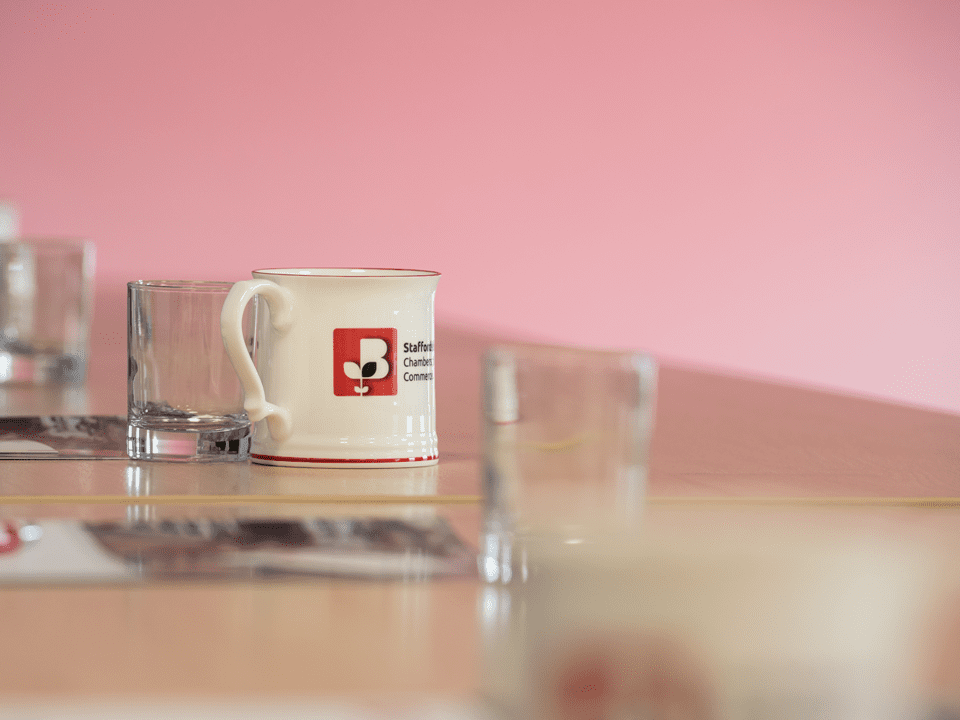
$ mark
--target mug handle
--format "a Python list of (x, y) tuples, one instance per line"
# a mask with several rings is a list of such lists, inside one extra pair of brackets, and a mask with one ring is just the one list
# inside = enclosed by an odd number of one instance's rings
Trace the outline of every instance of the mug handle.
[(221, 315), (221, 333), (227, 354), (239, 378), (245, 394), (244, 407), (252, 423), (266, 418), (271, 435), (278, 443), (286, 440), (292, 432), (292, 420), (289, 410), (266, 401), (264, 386), (247, 349), (242, 330), (242, 321), (245, 307), (254, 296), (261, 295), (270, 307), (271, 323), (278, 333), (284, 333), (291, 327), (293, 320), (294, 301), (291, 291), (268, 280), (256, 279), (235, 283), (226, 298)]

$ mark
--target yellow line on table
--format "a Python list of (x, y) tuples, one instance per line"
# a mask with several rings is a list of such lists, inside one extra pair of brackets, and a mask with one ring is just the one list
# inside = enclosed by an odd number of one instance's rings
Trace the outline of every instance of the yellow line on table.
[(476, 504), (481, 501), (480, 496), (468, 495), (254, 495), (165, 495), (143, 496), (111, 495), (0, 495), (0, 505), (69, 504), (194, 504), (217, 505), (266, 504), (446, 504), (454, 505)]
[[(157, 495), (149, 496), (107, 495), (10, 495), (0, 496), (0, 505), (69, 504), (194, 504), (217, 505), (269, 504), (367, 504), (392, 505), (409, 504), (468, 505), (482, 503), (482, 495), (316, 495), (275, 495)], [(835, 507), (905, 507), (960, 508), (960, 497), (779, 497), (757, 496), (737, 497), (697, 496), (651, 496), (646, 501), (653, 506), (693, 506), (716, 507), (726, 506)]]
[(652, 505), (669, 506), (803, 506), (830, 507), (919, 507), (942, 508), (960, 508), (960, 497), (781, 497), (754, 496), (738, 497), (722, 497), (650, 496), (647, 501)]

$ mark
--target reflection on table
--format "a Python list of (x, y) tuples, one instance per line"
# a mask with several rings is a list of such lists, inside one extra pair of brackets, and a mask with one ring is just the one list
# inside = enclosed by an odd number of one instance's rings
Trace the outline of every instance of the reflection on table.
[[(177, 583), (8, 588), (0, 592), (0, 625), (8, 652), (0, 689), (6, 698), (57, 703), (210, 699), (227, 701), (328, 703), (359, 698), (382, 711), (435, 701), (472, 702), (478, 698), (484, 627), (496, 611), (477, 577), (411, 582), (329, 579), (312, 582)], [(666, 366), (662, 367), (644, 521), (650, 529), (693, 537), (712, 527), (791, 525), (817, 531), (886, 535), (955, 553), (960, 524), (960, 417)], [(316, 471), (243, 465), (148, 463), (123, 461), (0, 461), (0, 517), (10, 521), (76, 520), (88, 522), (239, 521), (259, 517), (443, 519), (458, 536), (473, 544), (480, 532), (479, 357), (492, 338), (442, 325), (437, 332), (437, 390), (441, 461), (435, 468)], [(0, 414), (122, 414), (125, 410), (125, 347), (119, 334), (106, 329), (97, 336), (88, 385), (57, 390), (0, 387)], [(944, 632), (925, 681), (942, 698), (960, 698), (959, 631)], [(933, 509), (915, 499), (943, 498)]]

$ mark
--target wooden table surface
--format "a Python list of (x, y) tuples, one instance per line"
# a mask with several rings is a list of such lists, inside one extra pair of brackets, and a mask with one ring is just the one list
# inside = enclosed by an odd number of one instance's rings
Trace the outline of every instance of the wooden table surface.
[[(24, 587), (0, 590), (0, 632), (5, 650), (0, 677), (0, 694), (9, 699), (42, 698), (65, 702), (126, 698), (263, 698), (419, 696), (469, 698), (478, 692), (480, 645), (477, 610), (483, 587), (472, 578), (429, 582), (354, 582), (330, 580), (292, 584), (199, 584), (79, 587)], [(666, 366), (660, 370), (658, 409), (650, 472), (648, 523), (695, 534), (698, 527), (771, 523), (900, 535), (927, 540), (952, 553), (960, 541), (960, 416)], [(479, 356), (492, 337), (443, 325), (437, 329), (437, 389), (441, 460), (436, 468), (357, 470), (284, 469), (243, 464), (134, 463), (121, 461), (0, 461), (0, 513), (6, 518), (85, 518), (221, 516), (443, 515), (464, 538), (474, 543), (479, 529)], [(123, 327), (101, 327), (95, 341), (88, 385), (60, 390), (0, 387), (0, 415), (126, 413), (126, 353)], [(944, 662), (930, 679), (941, 688), (960, 688), (960, 663)]]

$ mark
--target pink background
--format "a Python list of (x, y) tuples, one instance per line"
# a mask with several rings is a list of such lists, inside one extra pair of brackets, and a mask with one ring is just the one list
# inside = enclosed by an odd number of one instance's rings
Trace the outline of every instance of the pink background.
[(438, 320), (561, 342), (648, 349), (663, 359), (857, 393), (960, 412), (960, 8), (956, 0), (817, 0), (643, 1), (423, 0), (164, 2), (1, 0), (0, 5), (0, 194), (19, 203), (25, 233), (87, 235), (98, 243), (101, 311), (118, 313), (125, 280), (150, 277), (241, 280), (257, 267), (292, 265), (413, 267), (441, 270)]

